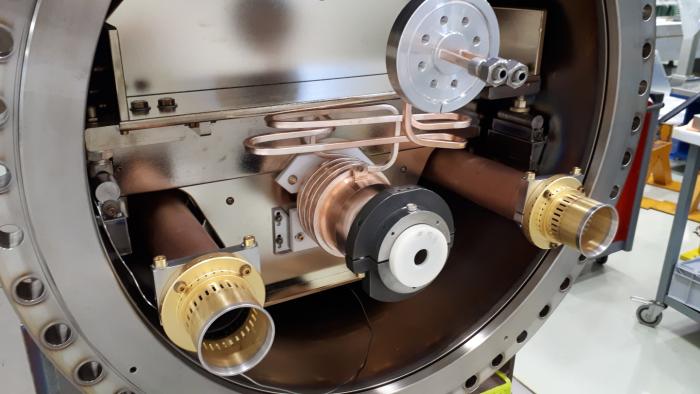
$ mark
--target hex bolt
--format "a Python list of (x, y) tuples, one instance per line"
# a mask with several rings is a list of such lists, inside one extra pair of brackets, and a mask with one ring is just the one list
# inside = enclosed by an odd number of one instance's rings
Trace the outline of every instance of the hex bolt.
[(254, 248), (257, 244), (257, 242), (255, 236), (251, 235), (248, 235), (243, 238), (243, 246), (247, 249)]
[(9, 170), (5, 164), (4, 163), (0, 163), (0, 193), (3, 193), (7, 191), (9, 187), (11, 180), (11, 174)]
[(134, 114), (144, 115), (149, 113), (151, 108), (147, 100), (135, 100), (133, 101), (132, 101), (130, 106), (131, 110)]
[(163, 269), (167, 268), (167, 260), (166, 256), (162, 255), (159, 255), (153, 258), (153, 264), (156, 269)]
[(158, 99), (158, 107), (159, 111), (164, 112), (174, 112), (178, 106), (175, 99), (171, 97), (163, 97)]
[(14, 50), (14, 39), (12, 34), (10, 30), (5, 26), (0, 26), (0, 62), (7, 60), (12, 54)]
[(9, 112), (5, 101), (4, 98), (0, 97), (0, 126), (4, 125), (7, 121), (9, 117)]

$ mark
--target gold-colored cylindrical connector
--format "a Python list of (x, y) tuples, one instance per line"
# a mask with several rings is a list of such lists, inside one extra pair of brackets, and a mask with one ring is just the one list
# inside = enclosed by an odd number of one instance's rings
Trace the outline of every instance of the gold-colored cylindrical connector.
[(608, 249), (617, 231), (619, 221), (617, 211), (613, 206), (599, 202), (585, 196), (581, 182), (573, 176), (556, 176), (543, 180), (534, 181), (528, 192), (524, 208), (523, 221), (523, 230), (532, 243), (541, 248), (548, 249), (563, 244), (576, 249), (583, 255), (587, 257), (596, 257)]
[(265, 356), (272, 345), (275, 330), (273, 320), (263, 307), (265, 300), (265, 288), (261, 276), (249, 263), (233, 254), (223, 253), (215, 253), (200, 257), (186, 265), (180, 273), (170, 283), (162, 302), (161, 311), (161, 322), (169, 338), (178, 346), (197, 355), (202, 366), (212, 373), (222, 376), (230, 376), (243, 373), (257, 365)]

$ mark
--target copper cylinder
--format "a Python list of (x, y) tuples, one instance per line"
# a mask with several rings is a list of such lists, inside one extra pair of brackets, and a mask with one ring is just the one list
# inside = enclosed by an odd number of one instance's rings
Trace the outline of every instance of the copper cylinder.
[(311, 236), (319, 245), (323, 249), (330, 254), (341, 257), (345, 256), (345, 243), (350, 227), (356, 216), (365, 204), (383, 188), (389, 185), (387, 178), (381, 173), (368, 171), (368, 165), (357, 159), (345, 156), (334, 156), (325, 162), (305, 181), (300, 190), (297, 203), (299, 212), (300, 222), (305, 232)]
[(169, 260), (198, 255), (213, 251), (219, 248), (215, 241), (196, 218), (186, 204), (186, 195), (178, 191), (168, 191), (148, 195), (144, 200), (144, 205), (141, 210), (143, 216), (142, 225), (149, 249), (153, 256), (162, 255)]
[(524, 173), (489, 159), (483, 158), (462, 150), (436, 150), (432, 155), (423, 175), (428, 180), (448, 189), (473, 202), (509, 219), (516, 219), (516, 212), (523, 199), (528, 187), (528, 183)]

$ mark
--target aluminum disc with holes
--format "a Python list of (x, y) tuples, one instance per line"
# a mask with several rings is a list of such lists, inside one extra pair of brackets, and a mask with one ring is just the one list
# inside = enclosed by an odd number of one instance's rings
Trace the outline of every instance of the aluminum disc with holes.
[(498, 56), (499, 48), (499, 28), (495, 13), (486, 0), (414, 0), (402, 12), (392, 30), (387, 47), (387, 67), (390, 79), (394, 88), (405, 100), (418, 109), (428, 112), (449, 112), (459, 109), (475, 98), (485, 86), (485, 82), (470, 73), (467, 69), (441, 59), (439, 51), (446, 50), (454, 52), (467, 51), (476, 56), (485, 58)]

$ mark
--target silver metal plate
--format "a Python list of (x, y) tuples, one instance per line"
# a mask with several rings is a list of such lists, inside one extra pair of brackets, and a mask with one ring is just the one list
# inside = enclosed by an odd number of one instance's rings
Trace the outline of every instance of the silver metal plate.
[(485, 58), (498, 56), (500, 43), (498, 22), (495, 13), (486, 0), (428, 0), (423, 2), (415, 0), (404, 9), (394, 25), (388, 44), (387, 61), (388, 72), (394, 89), (407, 101), (415, 107), (427, 112), (449, 112), (459, 109), (475, 98), (485, 86), (484, 82), (465, 69), (441, 59), (440, 50), (448, 50), (456, 53), (465, 50), (476, 56)]

